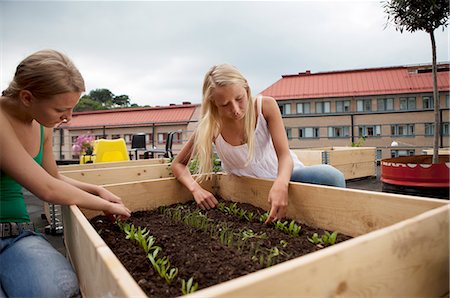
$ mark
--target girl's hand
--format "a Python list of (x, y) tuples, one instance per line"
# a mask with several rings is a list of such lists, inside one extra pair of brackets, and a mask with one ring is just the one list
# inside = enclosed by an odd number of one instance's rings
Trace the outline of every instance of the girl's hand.
[(104, 188), (101, 186), (99, 186), (97, 191), (96, 195), (107, 201), (114, 203), (117, 203), (123, 205), (123, 203), (121, 199), (117, 196)]
[(204, 210), (208, 210), (216, 207), (218, 203), (217, 199), (213, 196), (213, 194), (208, 191), (204, 189), (196, 182), (193, 183), (196, 185), (192, 186), (195, 188), (191, 191), (197, 204), (200, 208)]
[(120, 198), (104, 188), (100, 186), (99, 186), (97, 190), (97, 195), (103, 199), (109, 202), (110, 205), (108, 209), (104, 211), (105, 215), (113, 221), (114, 221), (118, 218), (124, 220), (130, 217), (131, 213), (131, 211), (126, 207), (125, 206)]
[(108, 203), (110, 204), (109, 209), (109, 211), (104, 211), (104, 214), (112, 221), (114, 221), (118, 219), (123, 220), (125, 220), (129, 218), (131, 214), (131, 211), (126, 207), (122, 204), (114, 203)]
[(269, 193), (268, 201), (271, 205), (271, 209), (268, 217), (265, 224), (281, 219), (285, 217), (287, 211), (288, 201), (288, 184), (284, 185), (280, 183), (275, 182), (272, 187)]

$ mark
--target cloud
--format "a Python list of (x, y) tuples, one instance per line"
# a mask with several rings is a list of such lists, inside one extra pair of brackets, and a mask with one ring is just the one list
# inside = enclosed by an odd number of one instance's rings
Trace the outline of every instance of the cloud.
[[(431, 49), (428, 35), (422, 32), (402, 34), (389, 27), (384, 30), (386, 19), (380, 3), (373, 1), (300, 1), (278, 2), (254, 1), (247, 2), (219, 1), (206, 2), (140, 1), (20, 2), (4, 2), (0, 3), (1, 35), (1, 86), (3, 90), (12, 78), (15, 66), (27, 55), (43, 48), (54, 48), (69, 55), (84, 75), (88, 90), (103, 88), (109, 89), (116, 95), (126, 94), (130, 96), (132, 102), (142, 105), (166, 105), (183, 101), (201, 102), (201, 86), (204, 74), (213, 64), (230, 63), (236, 66), (247, 76), (254, 93), (260, 92), (280, 79), (281, 75), (301, 72), (308, 69), (314, 72), (423, 63), (431, 62)], [(436, 31), (439, 61), (448, 61), (449, 43), (448, 29)]]

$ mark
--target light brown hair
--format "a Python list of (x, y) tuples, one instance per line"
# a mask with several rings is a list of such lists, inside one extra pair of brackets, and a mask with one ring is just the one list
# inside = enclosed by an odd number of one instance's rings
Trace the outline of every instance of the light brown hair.
[(32, 54), (26, 58), (18, 65), (13, 79), (7, 89), (2, 92), (2, 96), (17, 98), (21, 90), (29, 90), (37, 99), (45, 99), (61, 93), (74, 92), (85, 92), (85, 85), (82, 76), (74, 64), (66, 55), (54, 50), (42, 50)]

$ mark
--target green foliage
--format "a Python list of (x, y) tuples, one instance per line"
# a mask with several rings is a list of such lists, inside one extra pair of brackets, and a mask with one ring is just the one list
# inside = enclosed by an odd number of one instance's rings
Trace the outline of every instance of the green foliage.
[[(199, 158), (195, 157), (189, 162), (188, 167), (188, 168), (191, 174), (195, 174), (198, 173), (198, 159)], [(216, 153), (213, 158), (213, 167), (212, 172), (217, 173), (217, 172), (221, 172), (223, 170), (221, 164), (221, 160), (217, 157)]]
[(104, 107), (111, 107), (113, 102), (114, 94), (108, 89), (94, 89), (96, 90), (91, 90), (89, 93), (89, 97), (102, 104), (101, 105)]
[(396, 30), (403, 32), (404, 29), (409, 32), (424, 31), (430, 33), (441, 26), (447, 27), (448, 23), (447, 22), (449, 18), (449, 0), (390, 0), (383, 3), (384, 11), (388, 15), (387, 22), (394, 24)]
[(365, 141), (367, 137), (365, 136), (363, 136), (357, 139), (359, 140), (356, 142), (352, 142), (351, 146), (354, 147), (361, 147), (363, 146)]
[(75, 107), (73, 111), (76, 112), (89, 111), (96, 110), (100, 110), (105, 109), (100, 102), (97, 101), (93, 99), (89, 96), (87, 95), (83, 95), (80, 99), (78, 103)]
[(334, 245), (336, 242), (337, 237), (338, 233), (336, 231), (330, 234), (328, 231), (324, 231), (326, 232), (321, 236), (320, 236), (316, 233), (314, 233), (310, 239), (308, 236), (308, 240), (312, 243), (322, 248), (323, 247)]
[(181, 279), (182, 288), (181, 289), (183, 295), (188, 295), (186, 294), (194, 293), (198, 288), (198, 284), (197, 282), (193, 283), (193, 277), (190, 277), (188, 281), (187, 282), (183, 279)]

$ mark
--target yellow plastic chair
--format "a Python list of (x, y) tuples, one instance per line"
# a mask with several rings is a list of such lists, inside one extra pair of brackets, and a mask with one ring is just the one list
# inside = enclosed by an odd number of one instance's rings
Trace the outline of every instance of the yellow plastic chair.
[(127, 149), (125, 141), (122, 137), (119, 139), (110, 140), (104, 139), (100, 139), (95, 141), (94, 150), (93, 154), (95, 155), (94, 163), (107, 162), (122, 161), (126, 161), (130, 160)]

